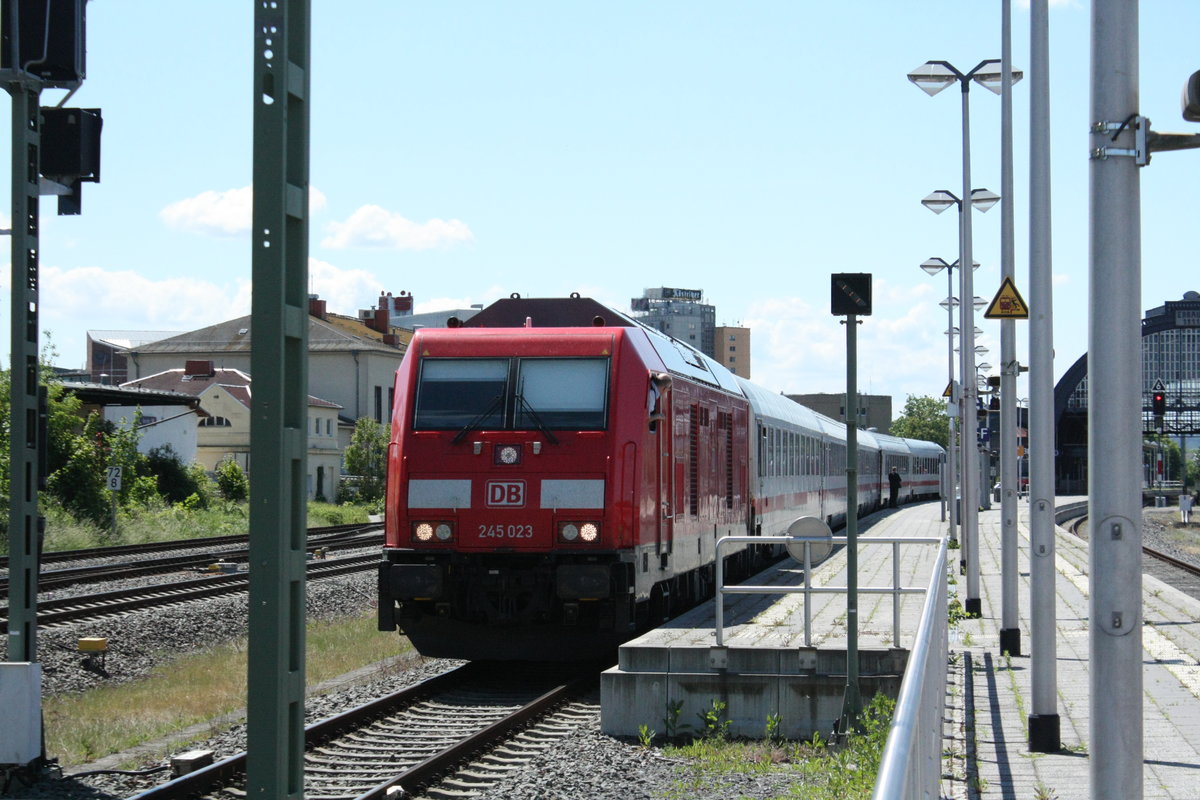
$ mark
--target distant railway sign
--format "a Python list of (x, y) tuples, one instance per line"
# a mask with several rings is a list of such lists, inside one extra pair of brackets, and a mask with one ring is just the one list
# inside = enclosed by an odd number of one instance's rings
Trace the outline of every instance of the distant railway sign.
[(999, 290), (988, 307), (984, 315), (988, 319), (1029, 319), (1029, 308), (1017, 289), (1011, 277), (1005, 277)]

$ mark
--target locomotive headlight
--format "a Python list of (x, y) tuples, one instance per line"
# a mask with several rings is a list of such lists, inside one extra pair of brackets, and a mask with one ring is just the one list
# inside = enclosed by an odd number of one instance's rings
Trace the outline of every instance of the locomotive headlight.
[(434, 533), (439, 540), (444, 542), (449, 540), (452, 538), (453, 532), (451, 526), (445, 523), (441, 523), (436, 526)]
[(497, 445), (494, 451), (494, 463), (498, 465), (517, 465), (521, 463), (522, 459), (522, 449), (520, 445), (508, 444)]
[(559, 524), (558, 533), (560, 541), (567, 543), (592, 543), (598, 541), (599, 535), (599, 524), (595, 522), (564, 522)]
[(414, 528), (414, 537), (417, 541), (426, 542), (431, 541), (434, 534), (434, 527), (429, 523), (422, 522), (417, 524)]

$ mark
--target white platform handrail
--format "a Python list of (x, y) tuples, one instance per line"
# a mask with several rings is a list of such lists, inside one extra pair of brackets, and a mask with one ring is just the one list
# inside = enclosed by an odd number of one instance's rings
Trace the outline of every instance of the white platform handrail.
[[(728, 536), (719, 538), (716, 544), (716, 565), (715, 624), (716, 646), (724, 647), (724, 594), (804, 594), (804, 638), (806, 647), (811, 647), (811, 594), (845, 594), (847, 587), (811, 587), (811, 547), (816, 544), (846, 545), (847, 537), (791, 536)], [(804, 584), (800, 586), (740, 585), (728, 586), (724, 585), (723, 562), (721, 554), (723, 545), (736, 543), (768, 545), (794, 543), (804, 545)], [(899, 545), (904, 544), (942, 544), (945, 548), (945, 539), (938, 537), (870, 537), (858, 536), (858, 546), (885, 544), (892, 544), (893, 585), (885, 587), (858, 587), (858, 594), (893, 594), (893, 643), (899, 648), (900, 595), (926, 593), (927, 587), (906, 587), (900, 585), (899, 566)]]
[(938, 798), (941, 774), (942, 722), (944, 712), (948, 642), (947, 574), (946, 570), (947, 542), (943, 541), (939, 550), (917, 633), (908, 660), (871, 800), (915, 800), (919, 798)]

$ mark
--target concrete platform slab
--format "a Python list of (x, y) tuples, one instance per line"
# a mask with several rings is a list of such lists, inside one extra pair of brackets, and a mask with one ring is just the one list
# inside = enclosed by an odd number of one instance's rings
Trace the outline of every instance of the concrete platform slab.
[[(846, 597), (841, 593), (812, 595), (810, 635), (805, 632), (803, 595), (730, 595), (725, 599), (723, 647), (716, 647), (714, 603), (707, 603), (620, 647), (618, 665), (601, 676), (602, 730), (609, 735), (636, 737), (643, 726), (662, 734), (693, 732), (714, 705), (724, 703), (723, 716), (732, 735), (761, 737), (769, 717), (778, 715), (781, 735), (802, 740), (818, 731), (827, 736), (840, 716), (846, 688)], [(912, 634), (918, 625), (924, 594), (901, 595), (899, 638), (893, 628), (893, 596), (862, 594), (859, 599), (859, 692), (865, 699), (882, 690), (894, 696), (898, 691)], [(903, 586), (928, 586), (937, 549), (932, 545), (916, 543), (898, 547), (899, 563), (893, 566), (893, 547), (862, 545), (859, 558), (859, 587), (890, 587), (895, 573)], [(906, 523), (896, 510), (886, 510), (860, 522), (860, 538), (936, 536), (937, 504), (930, 504), (936, 511)], [(757, 586), (802, 586), (802, 569), (790, 559), (745, 582)], [(832, 588), (846, 586), (846, 556), (840, 550), (813, 571), (812, 586)]]

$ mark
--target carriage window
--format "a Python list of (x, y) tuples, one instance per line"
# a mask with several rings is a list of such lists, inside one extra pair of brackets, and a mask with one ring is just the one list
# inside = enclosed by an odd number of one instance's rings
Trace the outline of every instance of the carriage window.
[(515, 427), (519, 429), (539, 427), (539, 423), (550, 429), (601, 429), (605, 426), (608, 362), (603, 359), (524, 359), (520, 360), (518, 380), (519, 397), (515, 407)]
[(415, 429), (445, 429), (460, 428), (478, 420), (477, 426), (487, 428), (499, 427), (503, 418), (505, 389), (509, 363), (507, 359), (424, 359), (417, 390), (414, 425)]

